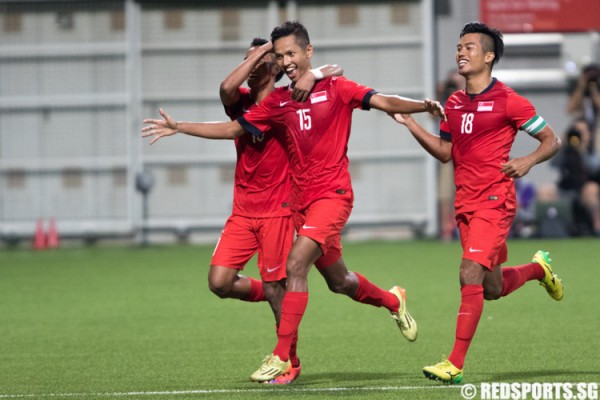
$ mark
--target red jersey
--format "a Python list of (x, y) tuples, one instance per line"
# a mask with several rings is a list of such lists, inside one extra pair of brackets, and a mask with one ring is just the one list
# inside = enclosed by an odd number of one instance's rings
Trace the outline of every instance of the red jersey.
[(303, 210), (316, 200), (335, 197), (345, 193), (350, 194), (349, 199), (353, 199), (350, 175), (348, 169), (347, 146), (350, 134), (352, 111), (357, 108), (368, 109), (371, 96), (376, 93), (373, 89), (363, 86), (344, 77), (333, 77), (323, 79), (317, 82), (308, 100), (304, 104), (291, 100), (291, 87), (278, 87), (268, 98), (250, 112), (237, 119), (246, 130), (254, 135), (259, 136), (265, 132), (280, 129), (286, 129), (292, 181), (291, 198), (292, 209)]
[[(289, 199), (290, 185), (288, 156), (286, 150), (284, 131), (276, 129), (269, 135), (256, 136), (248, 134), (243, 134), (235, 140), (237, 156), (234, 184), (233, 214), (249, 217), (270, 217), (290, 215)], [(246, 112), (256, 106), (251, 98), (250, 91), (245, 88), (240, 88), (240, 100), (235, 104), (225, 108), (227, 115), (233, 120), (241, 116)]]
[(546, 122), (536, 114), (536, 110), (527, 99), (519, 95), (503, 83), (494, 78), (489, 87), (480, 94), (470, 95), (461, 89), (450, 96), (445, 107), (447, 121), (442, 121), (440, 127), (441, 138), (452, 142), (452, 156), (454, 168), (456, 189), (455, 206), (456, 213), (473, 211), (479, 209), (494, 208), (504, 203), (505, 199), (516, 203), (513, 180), (504, 173), (500, 172), (501, 164), (508, 161), (510, 151), (518, 130), (521, 129), (533, 136), (546, 126)]

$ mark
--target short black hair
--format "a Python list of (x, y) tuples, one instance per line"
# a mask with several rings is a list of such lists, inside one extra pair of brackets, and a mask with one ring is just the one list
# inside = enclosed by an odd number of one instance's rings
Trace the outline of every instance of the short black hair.
[(480, 33), (490, 39), (491, 43), (486, 43), (487, 41), (482, 41), (482, 45), (485, 51), (492, 51), (495, 55), (494, 59), (492, 62), (492, 68), (497, 63), (503, 55), (504, 51), (503, 35), (499, 30), (489, 27), (485, 24), (480, 22), (471, 22), (464, 25), (459, 37), (462, 38), (464, 35), (472, 33)]
[[(267, 43), (269, 41), (268, 40), (261, 37), (255, 37), (252, 41), (250, 45), (250, 47), (254, 47), (261, 46)], [(284, 70), (282, 70), (276, 75), (275, 80), (275, 82), (277, 82), (282, 78), (284, 74)]]
[(289, 36), (294, 35), (296, 38), (296, 42), (301, 48), (305, 49), (310, 43), (309, 35), (306, 29), (300, 22), (296, 21), (286, 21), (281, 25), (273, 29), (271, 36), (271, 40), (273, 43), (280, 38)]
[(268, 41), (268, 40), (261, 37), (255, 37), (252, 41), (250, 45), (250, 47), (254, 47), (261, 46), (267, 43)]

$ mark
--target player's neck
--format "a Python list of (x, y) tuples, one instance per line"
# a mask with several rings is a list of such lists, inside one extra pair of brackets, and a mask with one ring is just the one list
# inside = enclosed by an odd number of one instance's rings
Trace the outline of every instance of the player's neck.
[(466, 93), (473, 95), (478, 94), (482, 92), (487, 88), (488, 88), (492, 81), (492, 77), (490, 73), (486, 71), (487, 72), (475, 75), (470, 75), (466, 77)]
[(270, 84), (272, 85), (267, 85), (257, 90), (253, 90), (252, 92), (253, 96), (252, 95), (255, 104), (259, 104), (263, 100), (275, 89), (274, 84)]

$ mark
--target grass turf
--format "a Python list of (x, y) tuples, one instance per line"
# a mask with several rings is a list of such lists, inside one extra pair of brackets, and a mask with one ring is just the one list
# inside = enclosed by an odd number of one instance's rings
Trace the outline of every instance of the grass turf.
[[(33, 252), (21, 251), (0, 251), (0, 398), (44, 397), (59, 398), (141, 398), (182, 399), (186, 398), (255, 399), (285, 395), (295, 399), (322, 398), (381, 399), (461, 399), (460, 387), (444, 386), (423, 378), (420, 368), (436, 362), (451, 350), (459, 301), (458, 269), (460, 244), (425, 241), (352, 243), (345, 246), (343, 255), (350, 269), (360, 272), (385, 290), (398, 283), (407, 289), (409, 309), (419, 324), (419, 339), (414, 343), (405, 342), (386, 310), (358, 304), (345, 297), (330, 293), (316, 269), (310, 272), (310, 301), (300, 329), (299, 353), (304, 369), (297, 383), (282, 388), (250, 383), (248, 377), (275, 345), (274, 320), (267, 304), (218, 299), (207, 290), (206, 279), (212, 246), (161, 246), (146, 248), (100, 247)], [(564, 301), (555, 303), (536, 282), (530, 282), (507, 298), (487, 303), (466, 363), (464, 383), (497, 382), (598, 382), (600, 339), (597, 305), (600, 301), (598, 286), (598, 240), (510, 241), (508, 265), (527, 263), (538, 248), (550, 250), (555, 269), (566, 285)], [(249, 275), (258, 276), (254, 261), (245, 269)]]

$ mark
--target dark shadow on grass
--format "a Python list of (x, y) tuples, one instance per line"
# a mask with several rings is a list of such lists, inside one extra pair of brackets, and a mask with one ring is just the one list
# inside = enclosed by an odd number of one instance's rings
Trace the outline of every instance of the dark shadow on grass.
[[(352, 387), (357, 385), (364, 386), (359, 383), (381, 381), (381, 386), (401, 386), (400, 380), (413, 377), (414, 379), (414, 374), (407, 373), (391, 372), (380, 373), (372, 372), (359, 372), (355, 373), (341, 372), (331, 372), (327, 373), (304, 373), (291, 385), (265, 385), (248, 382), (257, 389), (263, 389), (269, 387), (277, 387), (279, 388), (304, 386), (302, 387), (322, 385), (341, 387)], [(241, 389), (248, 389), (247, 384), (236, 388)]]
[(382, 381), (389, 385), (391, 381), (394, 382), (399, 379), (409, 377), (413, 375), (408, 373), (390, 372), (378, 373), (380, 372), (357, 372), (353, 373), (343, 372), (331, 372), (327, 373), (313, 374), (310, 373), (301, 375), (298, 382), (304, 385), (319, 385), (323, 384), (350, 385), (354, 382)]
[(509, 381), (511, 382), (525, 380), (529, 380), (535, 378), (536, 381), (541, 381), (540, 378), (558, 376), (562, 377), (562, 381), (577, 380), (582, 376), (590, 376), (597, 375), (598, 371), (584, 371), (562, 370), (541, 370), (539, 371), (524, 371), (510, 372), (486, 374), (486, 381)]

